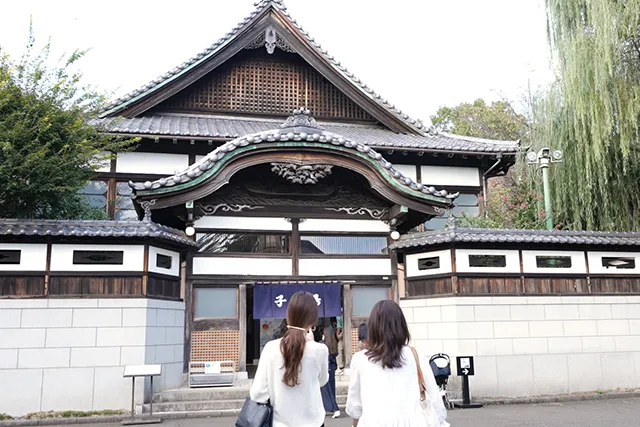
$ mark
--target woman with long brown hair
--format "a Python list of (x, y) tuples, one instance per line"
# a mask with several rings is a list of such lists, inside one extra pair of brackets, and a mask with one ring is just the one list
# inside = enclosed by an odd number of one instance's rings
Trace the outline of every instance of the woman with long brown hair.
[(329, 364), (329, 380), (325, 386), (321, 388), (323, 402), (325, 411), (334, 413), (333, 414), (332, 418), (337, 418), (341, 416), (336, 397), (336, 387), (335, 374), (338, 366), (337, 361), (337, 357), (339, 352), (336, 331), (331, 327), (325, 327), (323, 331), (323, 340), (329, 351), (329, 356), (328, 360)]
[(329, 375), (328, 364), (328, 348), (323, 344), (314, 342), (309, 333), (312, 327), (316, 325), (318, 314), (318, 307), (313, 295), (307, 292), (297, 292), (290, 299), (286, 313), (287, 330), (282, 338), (268, 342), (263, 349), (254, 381), (250, 391), (250, 396), (253, 401), (261, 403), (269, 402), (273, 408), (273, 427), (322, 427), (325, 415), (320, 389), (327, 383)]
[[(444, 405), (428, 362), (420, 363), (418, 354), (409, 346), (410, 336), (405, 318), (399, 306), (394, 301), (384, 300), (375, 304), (369, 316), (367, 348), (354, 354), (351, 363), (350, 381), (346, 411), (354, 420), (353, 425), (359, 427), (448, 427)], [(424, 370), (420, 370), (420, 365), (426, 366)]]

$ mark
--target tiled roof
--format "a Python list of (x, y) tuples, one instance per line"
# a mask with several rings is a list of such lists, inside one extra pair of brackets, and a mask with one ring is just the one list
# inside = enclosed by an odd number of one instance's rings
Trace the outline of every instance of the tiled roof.
[(171, 177), (140, 183), (130, 182), (130, 186), (137, 191), (154, 190), (165, 187), (170, 187), (189, 182), (199, 177), (218, 164), (230, 153), (238, 148), (252, 145), (298, 141), (303, 142), (324, 144), (328, 147), (339, 146), (354, 150), (366, 155), (386, 169), (393, 179), (408, 191), (413, 190), (428, 196), (440, 197), (446, 199), (455, 199), (459, 193), (450, 194), (445, 190), (438, 190), (433, 187), (417, 183), (397, 170), (379, 153), (366, 144), (354, 141), (341, 135), (325, 131), (309, 114), (309, 110), (297, 109), (279, 128), (251, 134), (230, 141), (217, 148), (198, 162)]
[[(236, 138), (252, 133), (265, 131), (278, 127), (281, 121), (276, 120), (205, 115), (169, 114), (165, 113), (132, 118), (110, 118), (98, 119), (94, 123), (103, 127), (106, 132), (136, 135), (148, 135), (152, 137)], [(322, 122), (323, 127), (329, 131), (378, 148), (445, 151), (467, 153), (493, 153), (514, 154), (519, 150), (518, 141), (497, 141), (430, 131), (424, 135), (395, 133), (381, 126)]]
[(0, 219), (0, 236), (47, 236), (109, 238), (122, 237), (156, 238), (187, 246), (196, 246), (195, 242), (189, 238), (182, 232), (176, 229), (150, 222), (142, 221), (104, 221), (82, 220), (38, 220), (16, 219)]
[(451, 227), (443, 230), (407, 234), (389, 246), (393, 249), (403, 249), (415, 247), (423, 247), (446, 243), (518, 243), (541, 244), (607, 245), (640, 246), (640, 232), (603, 232), (559, 230), (531, 230), (509, 229), (487, 229)]
[[(176, 67), (136, 90), (117, 99), (105, 108), (103, 116), (114, 115), (131, 102), (141, 98), (167, 84), (191, 69), (206, 61), (232, 42), (241, 31), (252, 23), (256, 17), (268, 8), (272, 7), (280, 12), (289, 23), (299, 30), (306, 40), (308, 45), (322, 56), (335, 72), (350, 81), (360, 92), (379, 105), (418, 134), (429, 137), (431, 132), (424, 124), (410, 117), (396, 106), (383, 98), (353, 74), (330, 54), (292, 18), (282, 0), (260, 0), (255, 3), (256, 9), (220, 39), (203, 51)], [(493, 145), (505, 145), (498, 141), (485, 140), (484, 142), (475, 141), (478, 148), (470, 151), (489, 152), (516, 152), (518, 144), (516, 141), (508, 141), (509, 148), (503, 147), (493, 147)], [(404, 142), (408, 148), (413, 144), (421, 144), (420, 140)], [(431, 135), (431, 138), (448, 140), (449, 136)], [(243, 135), (249, 132), (244, 132), (234, 135), (234, 137)], [(470, 141), (460, 143), (460, 145), (467, 145)], [(404, 147), (400, 141), (400, 147)], [(448, 145), (444, 141), (442, 145)], [(425, 140), (424, 144), (429, 145)]]

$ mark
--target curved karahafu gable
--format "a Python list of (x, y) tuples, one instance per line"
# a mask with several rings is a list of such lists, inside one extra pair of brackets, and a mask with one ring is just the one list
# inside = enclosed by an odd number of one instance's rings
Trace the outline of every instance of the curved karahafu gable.
[[(243, 168), (262, 163), (287, 161), (312, 164), (327, 163), (353, 170), (368, 179), (374, 189), (390, 200), (395, 201), (392, 192), (410, 200), (444, 208), (450, 207), (452, 199), (456, 198), (458, 194), (450, 194), (445, 190), (438, 190), (431, 186), (426, 186), (415, 182), (398, 171), (380, 153), (363, 143), (351, 140), (340, 135), (322, 130), (310, 115), (308, 110), (296, 110), (279, 129), (256, 133), (232, 140), (214, 150), (199, 162), (172, 176), (151, 182), (137, 183), (129, 183), (136, 193), (136, 197), (150, 200), (156, 197), (165, 198), (172, 194), (182, 193), (195, 188), (217, 176), (224, 175), (216, 189), (227, 182), (234, 173)], [(232, 166), (233, 162), (244, 157), (242, 165)], [(299, 156), (304, 152), (310, 153), (307, 161)], [(384, 188), (376, 183), (384, 182)]]

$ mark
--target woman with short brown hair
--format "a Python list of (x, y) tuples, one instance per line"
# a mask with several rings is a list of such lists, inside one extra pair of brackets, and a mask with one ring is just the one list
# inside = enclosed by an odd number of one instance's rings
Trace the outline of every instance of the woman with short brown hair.
[(322, 427), (325, 415), (320, 389), (328, 382), (328, 348), (323, 344), (314, 342), (310, 333), (318, 318), (318, 307), (313, 295), (307, 292), (297, 292), (290, 299), (286, 313), (287, 329), (282, 339), (269, 341), (263, 349), (254, 381), (250, 390), (250, 396), (253, 401), (261, 403), (269, 402), (273, 408), (273, 427)]
[[(375, 304), (369, 316), (368, 327), (367, 348), (353, 355), (346, 413), (354, 419), (353, 425), (360, 427), (447, 427), (446, 410), (440, 396), (438, 387), (428, 363), (420, 363), (426, 368), (422, 371), (426, 388), (426, 396), (421, 393), (418, 371), (419, 367), (419, 358), (408, 345), (410, 340), (410, 333), (404, 316), (399, 306), (394, 301), (384, 300)], [(422, 400), (423, 396), (428, 403), (432, 417), (427, 417)]]

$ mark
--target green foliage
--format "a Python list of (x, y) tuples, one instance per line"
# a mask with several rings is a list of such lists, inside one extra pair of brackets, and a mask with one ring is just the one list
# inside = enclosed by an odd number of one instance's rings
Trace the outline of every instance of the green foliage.
[(2, 413), (0, 413), (0, 421), (11, 420), (14, 418), (6, 414)]
[(546, 229), (545, 214), (542, 196), (524, 182), (509, 182), (494, 186), (489, 191), (490, 196), (487, 202), (487, 207), (483, 216), (475, 217), (465, 215), (459, 221), (459, 225), (466, 227), (491, 228), (540, 229)]
[(80, 73), (71, 71), (86, 52), (76, 51), (61, 59), (60, 63), (53, 67), (49, 65), (50, 45), (46, 45), (38, 55), (34, 53), (34, 37), (31, 31), (25, 54), (18, 63), (14, 62), (0, 50), (0, 183), (0, 217), (19, 218), (92, 219), (103, 217), (99, 212), (87, 205), (77, 193), (93, 175), (97, 166), (96, 159), (104, 159), (105, 155), (100, 153), (125, 151), (134, 141), (117, 141), (101, 133), (99, 129), (89, 123), (96, 115), (105, 98), (90, 87), (82, 85)]
[(535, 149), (544, 146), (564, 150), (564, 163), (551, 167), (551, 182), (555, 219), (565, 223), (567, 227), (578, 229), (629, 231), (640, 229), (640, 150), (639, 142), (640, 110), (640, 0), (546, 0), (550, 42), (557, 57), (559, 80), (535, 103), (532, 137)]
[(526, 117), (517, 113), (508, 102), (502, 101), (493, 102), (489, 105), (482, 99), (478, 99), (471, 103), (462, 103), (455, 107), (441, 107), (431, 119), (433, 125), (437, 130), (468, 136), (504, 140), (520, 140), (526, 137), (528, 126)]

